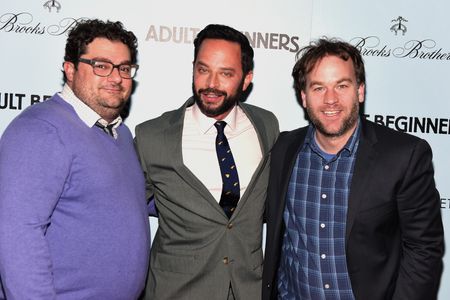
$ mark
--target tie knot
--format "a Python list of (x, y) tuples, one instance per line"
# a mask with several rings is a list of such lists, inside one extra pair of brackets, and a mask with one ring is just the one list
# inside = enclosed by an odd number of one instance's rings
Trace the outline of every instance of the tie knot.
[(103, 131), (112, 136), (114, 136), (114, 134), (113, 129), (117, 122), (115, 122), (111, 124), (103, 124), (102, 122), (98, 121), (94, 125), (100, 128), (104, 130)]
[(218, 121), (214, 123), (214, 125), (216, 128), (218, 132), (219, 133), (223, 133), (224, 131), (224, 129), (227, 124), (225, 121)]

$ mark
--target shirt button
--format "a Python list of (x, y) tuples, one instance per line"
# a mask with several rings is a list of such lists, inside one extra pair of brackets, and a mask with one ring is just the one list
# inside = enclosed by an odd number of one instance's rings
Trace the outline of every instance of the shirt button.
[(227, 226), (228, 229), (231, 229), (233, 226), (232, 222), (231, 224), (230, 222)]
[(326, 257), (325, 253), (324, 255), (323, 253), (321, 256), (322, 259), (325, 259)]
[(329, 169), (329, 165), (325, 165), (324, 168), (326, 170), (328, 170)]
[(323, 223), (321, 223), (320, 226), (321, 228), (325, 228), (327, 226)]
[(223, 260), (223, 262), (226, 266), (229, 262), (229, 261), (228, 257), (224, 257)]
[(326, 199), (327, 197), (327, 195), (325, 194), (323, 194), (321, 195), (322, 199)]
[(330, 285), (329, 284), (325, 284), (324, 287), (325, 289), (329, 289), (330, 287)]

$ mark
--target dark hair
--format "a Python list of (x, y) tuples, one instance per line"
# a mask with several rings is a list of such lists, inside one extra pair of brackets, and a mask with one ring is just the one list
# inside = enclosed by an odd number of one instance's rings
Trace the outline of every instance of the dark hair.
[(202, 30), (198, 34), (194, 41), (194, 62), (196, 61), (199, 50), (202, 43), (205, 39), (219, 39), (237, 43), (241, 46), (241, 63), (244, 76), (254, 69), (253, 56), (254, 58), (254, 52), (247, 38), (244, 34), (240, 32), (235, 29), (225, 25), (215, 24), (209, 24)]
[(319, 39), (319, 40), (311, 42), (310, 45), (303, 48), (296, 54), (297, 61), (293, 69), (292, 74), (294, 81), (294, 87), (297, 93), (304, 91), (306, 84), (306, 77), (312, 70), (316, 64), (318, 62), (323, 58), (330, 55), (332, 56), (336, 56), (346, 61), (350, 58), (352, 60), (354, 67), (356, 80), (358, 85), (365, 84), (365, 72), (364, 63), (361, 55), (357, 48), (346, 42), (341, 41), (334, 38), (330, 39), (324, 38)]
[[(72, 62), (77, 65), (78, 60), (82, 55), (86, 53), (87, 46), (96, 38), (101, 37), (113, 41), (119, 41), (126, 45), (130, 49), (131, 63), (134, 64), (137, 62), (137, 39), (133, 32), (125, 30), (122, 23), (118, 21), (114, 22), (110, 21), (105, 22), (97, 19), (93, 19), (89, 20), (82, 20), (70, 30), (66, 44), (64, 60), (67, 61)], [(66, 79), (64, 75), (64, 82)]]

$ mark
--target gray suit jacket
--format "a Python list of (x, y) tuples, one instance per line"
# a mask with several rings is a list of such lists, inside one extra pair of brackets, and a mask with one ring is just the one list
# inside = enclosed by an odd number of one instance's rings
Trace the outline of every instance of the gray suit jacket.
[(136, 146), (147, 181), (148, 198), (154, 195), (159, 214), (159, 225), (152, 247), (149, 273), (144, 299), (226, 299), (231, 283), (236, 299), (252, 300), (261, 298), (262, 255), (262, 229), (264, 205), (268, 180), (269, 152), (275, 142), (279, 132), (277, 119), (272, 113), (257, 107), (243, 103), (239, 104), (254, 125), (259, 139), (263, 157), (235, 211), (229, 220), (220, 206), (208, 190), (190, 170), (182, 163), (182, 133), (185, 109), (194, 103), (192, 97), (180, 109), (166, 113), (155, 119), (142, 123), (136, 127)]

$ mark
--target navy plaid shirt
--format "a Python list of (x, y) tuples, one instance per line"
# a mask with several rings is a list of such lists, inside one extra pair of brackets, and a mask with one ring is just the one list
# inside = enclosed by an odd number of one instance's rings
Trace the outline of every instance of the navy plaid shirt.
[(311, 125), (309, 129), (303, 147), (299, 152), (291, 175), (287, 193), (284, 214), (284, 220), (286, 229), (283, 240), (282, 253), (278, 275), (278, 287), (279, 299), (344, 299), (353, 300), (354, 298), (347, 269), (345, 250), (345, 234), (347, 211), (347, 204), (357, 148), (359, 143), (359, 121), (357, 128), (343, 149), (336, 155), (327, 155), (318, 147), (314, 139), (315, 128)]

